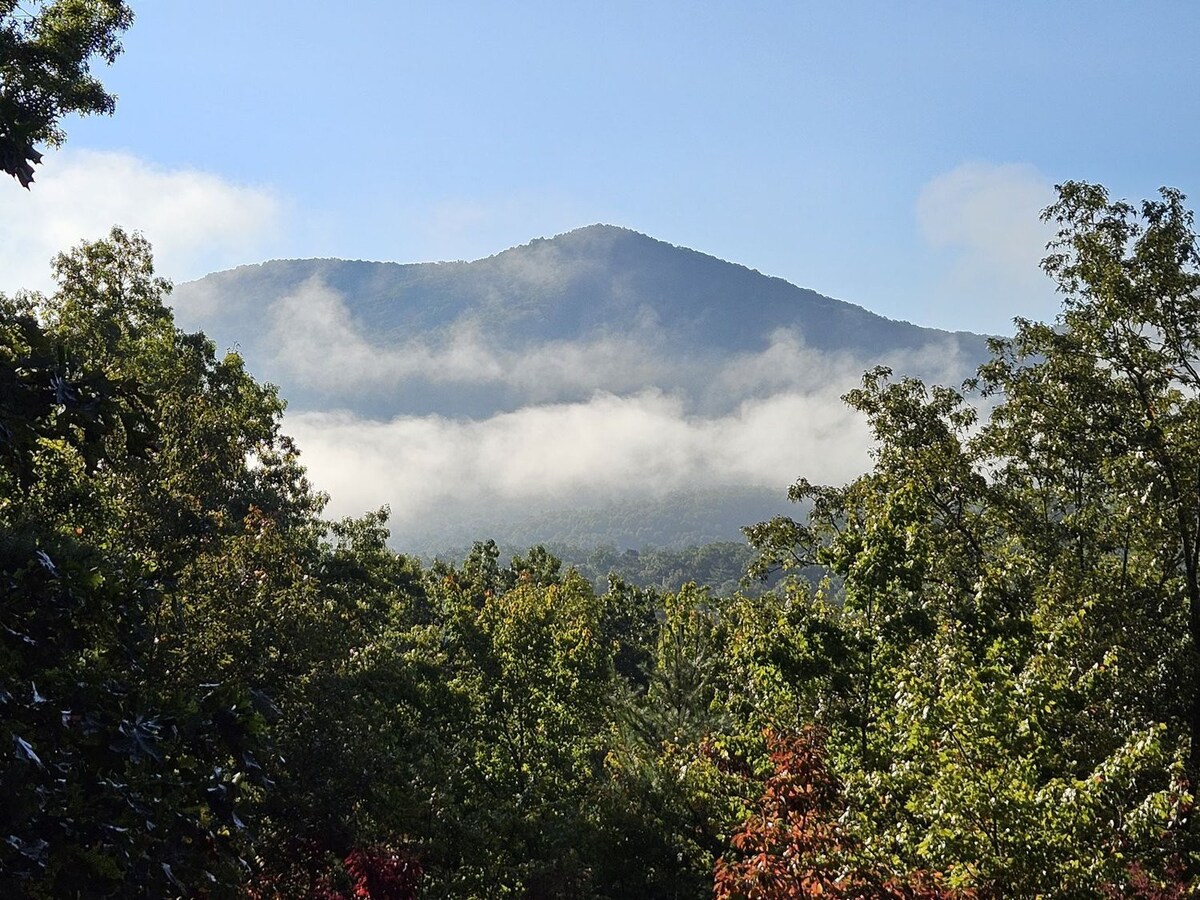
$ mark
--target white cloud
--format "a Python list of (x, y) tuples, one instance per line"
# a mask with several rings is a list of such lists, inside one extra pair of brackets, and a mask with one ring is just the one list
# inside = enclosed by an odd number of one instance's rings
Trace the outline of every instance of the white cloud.
[(165, 169), (124, 153), (67, 150), (47, 156), (30, 193), (7, 184), (0, 187), (6, 195), (0, 221), (0, 291), (11, 292), (19, 288), (50, 289), (50, 258), (82, 240), (104, 237), (113, 225), (142, 232), (153, 244), (158, 272), (178, 282), (257, 258), (275, 238), (281, 217), (281, 202), (268, 190), (234, 184), (215, 175), (192, 169)]
[(314, 278), (295, 292), (275, 302), (270, 309), (269, 339), (264, 346), (285, 381), (335, 394), (360, 389), (387, 390), (413, 378), (427, 383), (505, 386), (516, 390), (525, 402), (542, 402), (596, 390), (630, 391), (672, 376), (671, 368), (660, 358), (662, 338), (656, 334), (620, 335), (600, 334), (588, 339), (548, 341), (521, 348), (498, 347), (478, 324), (468, 319), (457, 322), (445, 333), (396, 342), (372, 342), (354, 321), (342, 296)]
[[(440, 331), (408, 336), (372, 333), (356, 320), (343, 295), (315, 277), (262, 310), (257, 349), (269, 363), (269, 380), (309, 391), (305, 410), (287, 414), (284, 428), (295, 436), (315, 485), (331, 495), (330, 515), (351, 515), (389, 504), (395, 546), (410, 549), (487, 534), (499, 523), (550, 521), (568, 510), (589, 514), (627, 503), (663, 501), (694, 490), (763, 490), (780, 499), (798, 475), (838, 484), (866, 470), (869, 439), (864, 419), (842, 403), (839, 396), (859, 383), (864, 369), (878, 362), (937, 381), (958, 381), (972, 366), (953, 337), (920, 348), (866, 360), (810, 347), (796, 329), (778, 329), (760, 350), (731, 355), (682, 348), (652, 316), (635, 315), (626, 331), (597, 329), (574, 340), (530, 340), (515, 346), (469, 316)], [(408, 414), (386, 420), (394, 396), (448, 395), (447, 403), (424, 408), (455, 408), (455, 396), (483, 392), (490, 398), (468, 418)], [(529, 273), (507, 272), (513, 278), (547, 277), (553, 266), (535, 266)], [(375, 412), (378, 419), (330, 409), (340, 403)]]
[(679, 397), (651, 389), (625, 398), (602, 392), (583, 402), (532, 406), (480, 420), (453, 420), (440, 417), (401, 417), (384, 423), (342, 413), (313, 412), (288, 415), (285, 426), (296, 438), (315, 484), (332, 495), (331, 514), (357, 514), (387, 502), (392, 507), (394, 532), (400, 538), (421, 532), (423, 523), (460, 517), (466, 522), (492, 507), (518, 504), (524, 509), (582, 507), (624, 498), (659, 498), (676, 490), (735, 486), (762, 487), (782, 492), (799, 474), (839, 483), (866, 469), (868, 438), (863, 418), (842, 405), (836, 388), (828, 387), (817, 393), (783, 392), (761, 400), (747, 401), (727, 416), (691, 417)]
[(1051, 318), (1057, 307), (1052, 283), (1040, 272), (1040, 263), (1053, 230), (1039, 219), (1041, 211), (1055, 199), (1051, 182), (1031, 165), (968, 163), (937, 177), (924, 186), (915, 205), (920, 232), (930, 246), (948, 252), (947, 268), (942, 272), (930, 302), (938, 307), (938, 320), (955, 322), (955, 311), (970, 305), (973, 313), (960, 312), (956, 321), (986, 328), (993, 333), (1010, 333), (1012, 316), (1022, 315), (1034, 318)]
[(679, 353), (652, 322), (625, 335), (601, 334), (575, 341), (551, 341), (510, 349), (464, 323), (442, 335), (391, 345), (373, 340), (356, 325), (339, 295), (316, 279), (279, 304), (273, 314), (277, 327), (266, 330), (290, 379), (336, 388), (344, 397), (358, 390), (399, 388), (407, 381), (452, 385), (493, 385), (507, 390), (516, 408), (476, 419), (407, 415), (384, 421), (343, 412), (311, 411), (288, 414), (284, 427), (296, 437), (315, 485), (331, 494), (331, 515), (350, 515), (389, 504), (396, 546), (422, 546), (432, 532), (464, 534), (491, 521), (516, 521), (635, 500), (656, 501), (680, 491), (734, 488), (783, 492), (800, 474), (820, 482), (841, 483), (867, 470), (869, 437), (864, 417), (846, 407), (839, 397), (860, 382), (863, 369), (879, 361), (935, 381), (956, 381), (970, 368), (953, 339), (875, 361), (810, 348), (796, 331), (779, 329), (762, 350), (721, 358)]

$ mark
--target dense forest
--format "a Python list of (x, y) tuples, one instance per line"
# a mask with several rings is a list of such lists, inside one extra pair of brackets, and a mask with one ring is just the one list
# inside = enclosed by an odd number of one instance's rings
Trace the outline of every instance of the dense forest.
[[(1200, 885), (1200, 820), (1192, 813), (1200, 766), (1200, 266), (1193, 216), (1176, 190), (1136, 206), (1112, 200), (1099, 185), (1064, 183), (1045, 217), (1059, 229), (1044, 266), (1062, 289), (1063, 310), (1054, 324), (1021, 321), (970, 383), (951, 389), (872, 370), (845, 400), (869, 422), (875, 441), (871, 471), (840, 487), (797, 481), (789, 494), (808, 514), (749, 526), (748, 576), (775, 579), (755, 591), (734, 586), (721, 553), (693, 559), (718, 586), (676, 585), (675, 559), (638, 560), (641, 584), (567, 566), (541, 546), (505, 559), (492, 542), (479, 542), (459, 560), (425, 564), (388, 547), (387, 510), (331, 522), (280, 422), (285, 402), (205, 337), (177, 329), (147, 241), (118, 228), (55, 258), (56, 291), (0, 296), (0, 738), (0, 892), (6, 897), (493, 897), (798, 898), (1183, 897)], [(4, 95), (0, 166), (26, 185), (62, 110), (105, 111), (106, 94), (83, 91), (89, 55), (112, 56), (129, 13), (120, 2), (47, 5), (77, 24), (76, 92), (58, 104), (30, 103), (48, 69), (29, 63), (27, 91)], [(35, 20), (12, 26), (13, 4), (0, 2), (0, 62), (46, 59)]]

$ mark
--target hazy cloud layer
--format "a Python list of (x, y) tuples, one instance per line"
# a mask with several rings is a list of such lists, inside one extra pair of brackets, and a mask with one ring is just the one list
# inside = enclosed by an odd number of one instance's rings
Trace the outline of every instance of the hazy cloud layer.
[(602, 335), (582, 341), (552, 341), (521, 348), (502, 347), (472, 320), (458, 322), (445, 334), (391, 342), (373, 341), (356, 326), (342, 297), (314, 278), (296, 292), (279, 300), (270, 308), (268, 350), (282, 375), (296, 384), (333, 393), (365, 389), (385, 389), (413, 379), (434, 384), (503, 385), (517, 389), (526, 403), (558, 399), (563, 392), (602, 390), (627, 391), (657, 383), (669, 373), (659, 359), (661, 339), (647, 333), (634, 336)]
[[(781, 497), (798, 475), (832, 483), (850, 479), (866, 469), (868, 437), (862, 417), (844, 407), (840, 395), (859, 383), (864, 369), (879, 362), (938, 381), (958, 381), (970, 366), (951, 337), (916, 351), (870, 361), (814, 349), (795, 330), (779, 329), (760, 351), (716, 357), (675, 346), (651, 318), (622, 333), (596, 332), (576, 340), (539, 341), (513, 347), (466, 319), (441, 334), (392, 341), (365, 333), (354, 320), (342, 296), (314, 278), (267, 310), (266, 342), (281, 383), (318, 391), (327, 400), (287, 416), (286, 426), (298, 440), (315, 483), (332, 495), (331, 512), (341, 516), (390, 503), (398, 546), (418, 545), (430, 528), (461, 534), (482, 517), (546, 516), (568, 508), (586, 509), (631, 499), (658, 499), (686, 489), (763, 488)], [(455, 390), (491, 386), (507, 398), (506, 411), (470, 418), (404, 415), (384, 420), (329, 410), (339, 404), (350, 408), (362, 393), (410, 390), (415, 383)]]
[(716, 358), (677, 347), (650, 317), (621, 333), (598, 332), (576, 340), (551, 340), (514, 347), (498, 341), (472, 320), (460, 320), (443, 334), (391, 341), (373, 339), (356, 325), (342, 296), (314, 278), (296, 292), (275, 302), (269, 310), (264, 350), (272, 358), (272, 370), (282, 383), (320, 392), (332, 402), (366, 391), (387, 392), (415, 382), (434, 385), (489, 386), (504, 389), (514, 406), (587, 398), (597, 390), (622, 395), (652, 386), (676, 392), (687, 411), (729, 412), (747, 399), (762, 399), (780, 392), (841, 391), (856, 382), (866, 366), (888, 364), (899, 373), (914, 373), (937, 381), (958, 380), (967, 364), (951, 338), (914, 353), (894, 353), (875, 360), (860, 360), (848, 354), (823, 352), (807, 346), (802, 334), (788, 328), (775, 331), (762, 351)]
[(862, 420), (842, 406), (832, 386), (821, 393), (785, 392), (743, 404), (728, 416), (700, 417), (688, 415), (681, 397), (651, 390), (625, 396), (599, 392), (586, 402), (532, 406), (480, 420), (453, 420), (440, 417), (400, 417), (387, 422), (371, 421), (343, 413), (307, 412), (287, 416), (286, 427), (298, 440), (315, 483), (332, 494), (331, 513), (352, 514), (389, 502), (398, 538), (419, 532), (426, 521), (471, 516), (496, 505), (553, 508), (599, 504), (623, 498), (657, 498), (676, 490), (730, 486), (766, 487), (781, 492), (801, 473), (819, 480), (840, 481), (854, 476), (866, 466), (867, 433)]
[[(930, 181), (922, 190), (915, 207), (921, 234), (929, 245), (948, 254), (947, 268), (937, 287), (937, 304), (945, 310), (969, 304), (975, 312), (970, 320), (988, 322), (989, 332), (1011, 334), (1011, 318), (1021, 315), (1037, 319), (1052, 317), (1057, 307), (1052, 283), (1041, 273), (1040, 263), (1053, 230), (1039, 219), (1041, 211), (1055, 199), (1052, 183), (1031, 165), (1012, 164), (967, 163)], [(984, 318), (976, 318), (986, 310), (991, 312)]]
[(191, 169), (163, 169), (124, 153), (67, 150), (47, 156), (31, 192), (19, 191), (7, 184), (5, 205), (15, 213), (0, 217), (0, 291), (12, 292), (20, 288), (46, 289), (51, 286), (49, 259), (82, 240), (102, 238), (115, 225), (143, 232), (154, 246), (157, 269), (171, 279), (181, 280), (254, 259), (277, 235), (281, 205), (269, 191), (233, 184), (215, 175)]

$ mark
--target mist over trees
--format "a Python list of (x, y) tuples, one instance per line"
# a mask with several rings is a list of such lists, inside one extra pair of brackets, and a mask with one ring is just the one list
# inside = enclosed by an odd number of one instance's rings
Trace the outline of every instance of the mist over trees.
[(171, 302), (185, 328), (202, 330), (221, 347), (236, 346), (254, 375), (279, 385), (289, 401), (287, 428), (304, 447), (309, 470), (331, 494), (331, 508), (347, 514), (389, 503), (395, 548), (436, 555), (485, 535), (518, 550), (539, 543), (675, 548), (741, 538), (740, 527), (788, 510), (780, 488), (801, 471), (832, 482), (856, 476), (866, 464), (863, 423), (839, 401), (867, 367), (886, 363), (902, 374), (958, 383), (988, 357), (984, 336), (940, 331), (893, 320), (724, 260), (612, 226), (592, 225), (469, 262), (402, 264), (325, 259), (277, 260), (221, 272), (178, 286)]

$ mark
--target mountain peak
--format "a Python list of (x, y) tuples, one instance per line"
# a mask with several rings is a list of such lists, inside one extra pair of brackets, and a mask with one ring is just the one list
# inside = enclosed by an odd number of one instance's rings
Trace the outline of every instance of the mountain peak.
[(664, 243), (645, 234), (627, 227), (604, 223), (595, 223), (546, 237), (535, 238), (527, 243), (500, 252), (498, 256), (538, 247), (551, 246), (586, 253), (590, 250), (624, 242), (644, 242), (650, 244), (660, 244)]
[(556, 238), (561, 237), (598, 235), (615, 236), (620, 235), (642, 237), (648, 236), (628, 227), (604, 223), (595, 223), (579, 227), (555, 236)]
[(659, 499), (678, 535), (691, 532), (684, 511), (696, 486), (717, 491), (698, 505), (704, 520), (730, 524), (730, 509), (742, 509), (737, 522), (762, 520), (782, 511), (763, 500), (761, 488), (818, 465), (835, 478), (846, 473), (848, 417), (835, 399), (878, 363), (945, 383), (959, 381), (987, 356), (982, 337), (938, 332), (895, 321), (736, 264), (611, 224), (596, 223), (469, 262), (408, 264), (313, 260), (278, 261), (216, 274), (178, 287), (172, 299), (184, 327), (200, 326), (222, 347), (237, 345), (250, 371), (282, 388), (317, 476), (353, 481), (366, 506), (391, 502), (405, 542), (465, 543), (486, 533), (512, 534), (522, 523), (551, 523), (558, 498), (567, 496), (599, 540), (644, 542), (649, 532), (613, 498)]

